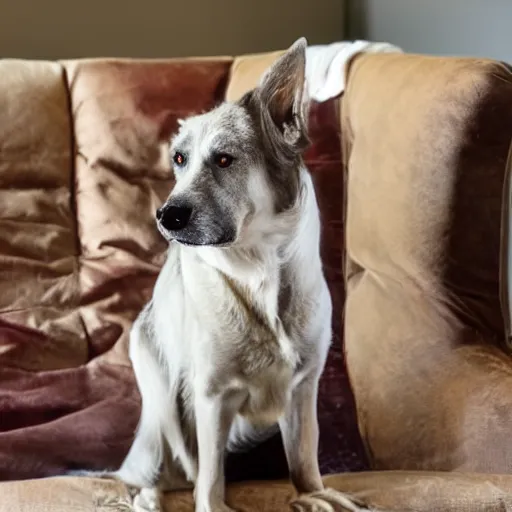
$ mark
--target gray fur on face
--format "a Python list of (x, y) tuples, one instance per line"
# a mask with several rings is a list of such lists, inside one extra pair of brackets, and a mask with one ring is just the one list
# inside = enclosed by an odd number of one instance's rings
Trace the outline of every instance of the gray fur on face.
[[(225, 103), (208, 113), (192, 117), (182, 122), (180, 130), (172, 142), (170, 153), (172, 158), (178, 153), (184, 156), (185, 162), (182, 166), (173, 165), (177, 184), (164, 206), (186, 206), (192, 209), (192, 215), (186, 228), (176, 233), (168, 233), (159, 226), (165, 237), (192, 245), (231, 245), (237, 243), (242, 226), (246, 225), (259, 207), (255, 187), (266, 187), (273, 200), (269, 207), (274, 215), (285, 212), (295, 204), (299, 193), (299, 171), (301, 164), (301, 154), (308, 144), (304, 95), (305, 67), (305, 42), (300, 40), (284, 56), (279, 59), (264, 77), (260, 86), (235, 103)], [(220, 168), (215, 162), (215, 156), (223, 154), (233, 157), (233, 163), (227, 168)]]

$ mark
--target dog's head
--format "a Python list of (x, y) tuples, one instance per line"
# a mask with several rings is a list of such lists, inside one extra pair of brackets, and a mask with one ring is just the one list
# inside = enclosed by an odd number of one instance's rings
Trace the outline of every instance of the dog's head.
[(185, 245), (212, 246), (251, 245), (272, 231), (276, 218), (289, 210), (296, 204), (300, 186), (299, 174), (302, 163), (301, 155), (308, 142), (306, 125), (307, 105), (304, 92), (306, 39), (301, 38), (277, 60), (264, 76), (259, 86), (235, 103), (225, 103), (207, 113), (189, 118), (181, 122), (180, 130), (171, 143), (170, 154), (177, 183), (168, 199), (157, 212), (157, 223), (162, 234), (169, 240), (175, 240)]

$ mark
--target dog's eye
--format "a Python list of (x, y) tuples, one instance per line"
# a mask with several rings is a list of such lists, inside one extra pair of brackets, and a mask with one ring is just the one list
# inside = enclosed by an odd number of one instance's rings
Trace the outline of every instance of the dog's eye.
[(234, 158), (231, 155), (223, 153), (219, 153), (214, 156), (214, 161), (215, 165), (221, 168), (226, 168), (230, 166), (233, 162)]
[(173, 157), (173, 161), (175, 165), (179, 166), (183, 166), (185, 163), (186, 159), (184, 154), (179, 152), (176, 152)]

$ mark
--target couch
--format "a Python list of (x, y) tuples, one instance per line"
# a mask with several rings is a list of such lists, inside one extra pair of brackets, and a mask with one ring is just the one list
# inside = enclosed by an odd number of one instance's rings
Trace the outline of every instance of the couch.
[[(323, 222), (322, 255), (334, 305), (333, 342), (319, 394), (320, 462), (326, 485), (355, 494), (381, 510), (449, 511), (512, 510), (512, 444), (509, 433), (512, 414), (512, 371), (508, 273), (509, 146), (512, 139), (512, 72), (506, 65), (495, 61), (400, 54), (359, 54), (347, 66), (346, 89), (341, 98), (312, 106), (310, 117), (312, 145), (305, 156), (316, 187)], [(127, 488), (115, 481), (58, 476), (72, 469), (116, 467), (128, 451), (138, 419), (140, 401), (127, 355), (129, 325), (148, 298), (164, 257), (165, 245), (155, 229), (153, 215), (173, 186), (165, 145), (181, 117), (208, 109), (224, 99), (234, 100), (251, 88), (280, 52), (269, 54), (219, 58), (148, 61), (101, 59), (57, 62), (0, 60), (0, 480), (0, 512), (130, 510)], [(283, 511), (294, 492), (286, 480), (286, 465), (278, 435), (251, 453), (228, 460), (228, 502), (241, 511)], [(178, 491), (167, 496), (170, 511), (192, 510), (192, 493)]]

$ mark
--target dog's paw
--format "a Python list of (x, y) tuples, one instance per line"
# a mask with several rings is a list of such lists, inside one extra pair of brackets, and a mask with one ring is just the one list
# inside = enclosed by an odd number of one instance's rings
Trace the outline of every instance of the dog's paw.
[(138, 494), (134, 497), (133, 504), (134, 512), (161, 512), (160, 499), (160, 494), (157, 488), (142, 488)]
[(366, 512), (373, 511), (365, 503), (351, 496), (333, 489), (328, 488), (321, 491), (302, 495), (290, 503), (291, 509), (295, 512)]

